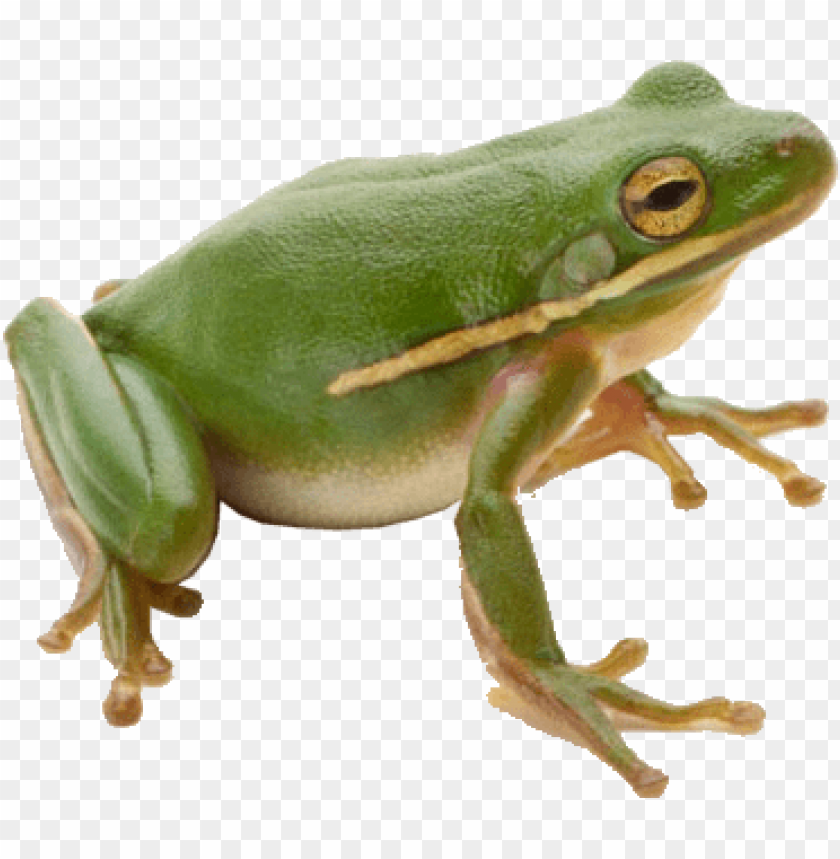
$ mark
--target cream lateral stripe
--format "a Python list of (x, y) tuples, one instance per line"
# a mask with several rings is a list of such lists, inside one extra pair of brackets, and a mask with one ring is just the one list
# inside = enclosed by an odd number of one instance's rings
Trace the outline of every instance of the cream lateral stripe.
[(577, 315), (603, 297), (611, 281), (606, 281), (584, 295), (563, 301), (542, 302), (521, 313), (482, 324), (472, 328), (459, 329), (436, 338), (396, 356), (366, 367), (341, 373), (328, 387), (328, 392), (335, 396), (342, 396), (356, 389), (375, 386), (423, 369), (455, 361), (475, 351), (503, 343), (527, 334), (538, 334), (544, 331), (552, 321)]
[(684, 265), (712, 255), (723, 246), (736, 243), (743, 238), (771, 232), (774, 225), (784, 224), (811, 209), (812, 194), (804, 193), (780, 208), (751, 222), (716, 235), (683, 241), (674, 247), (644, 259), (614, 278), (598, 282), (585, 294), (569, 298), (545, 301), (517, 314), (447, 333), (397, 355), (368, 366), (341, 373), (327, 388), (329, 394), (339, 397), (359, 389), (376, 386), (427, 368), (453, 362), (475, 351), (504, 343), (525, 335), (542, 333), (552, 322), (575, 317), (600, 301), (622, 297), (636, 288), (666, 274), (675, 272)]

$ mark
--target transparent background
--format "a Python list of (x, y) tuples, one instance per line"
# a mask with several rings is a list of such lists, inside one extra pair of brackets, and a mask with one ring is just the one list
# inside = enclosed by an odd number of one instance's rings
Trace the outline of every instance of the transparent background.
[[(5, 856), (361, 857), (836, 856), (840, 844), (837, 523), (840, 511), (840, 434), (837, 421), (771, 441), (771, 446), (829, 484), (826, 502), (805, 511), (787, 506), (775, 481), (703, 437), (677, 442), (710, 492), (706, 507), (686, 513), (671, 508), (667, 480), (648, 462), (622, 454), (556, 481), (521, 504), (546, 577), (560, 639), (572, 661), (595, 660), (624, 635), (651, 641), (650, 662), (630, 679), (650, 693), (679, 702), (719, 694), (762, 702), (768, 714), (759, 736), (629, 735), (632, 746), (672, 778), (662, 800), (639, 800), (618, 776), (585, 752), (500, 714), (483, 700), (491, 685), (463, 622), (453, 510), (387, 529), (344, 533), (261, 526), (224, 509), (218, 542), (194, 581), (206, 603), (195, 619), (156, 618), (156, 636), (176, 668), (171, 685), (145, 692), (145, 719), (131, 730), (108, 727), (99, 710), (113, 675), (93, 627), (61, 658), (42, 653), (35, 640), (71, 601), (77, 580), (49, 523), (22, 447), (10, 365), (0, 362), (0, 642), (0, 851)], [(0, 320), (4, 326), (32, 297), (48, 295), (80, 314), (100, 281), (132, 277), (267, 189), (338, 157), (444, 151), (587, 111), (617, 99), (646, 68), (669, 58), (699, 61), (724, 82), (733, 97), (758, 107), (800, 109), (840, 143), (840, 31), (827, 2), (313, 2), (4, 2), (0, 6)], [(675, 393), (707, 393), (751, 405), (819, 396), (840, 407), (839, 199), (836, 193), (812, 220), (751, 256), (733, 279), (726, 300), (687, 346), (652, 369)]]

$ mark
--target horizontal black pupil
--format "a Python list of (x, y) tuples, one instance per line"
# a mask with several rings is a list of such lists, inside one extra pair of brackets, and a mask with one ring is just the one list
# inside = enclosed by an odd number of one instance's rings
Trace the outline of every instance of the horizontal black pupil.
[(645, 199), (643, 208), (652, 211), (671, 211), (680, 207), (691, 198), (697, 188), (698, 183), (694, 180), (674, 180), (659, 186), (649, 193)]

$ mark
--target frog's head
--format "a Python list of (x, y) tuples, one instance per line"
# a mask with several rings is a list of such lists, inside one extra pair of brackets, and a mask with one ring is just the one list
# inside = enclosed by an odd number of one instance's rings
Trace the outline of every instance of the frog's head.
[[(713, 75), (688, 63), (668, 63), (647, 71), (615, 105), (535, 132), (538, 145), (524, 146), (524, 176), (545, 180), (556, 205), (543, 206), (535, 218), (535, 249), (529, 248), (522, 268), (530, 273), (521, 310), (507, 317), (442, 335), (395, 357), (341, 375), (329, 388), (336, 395), (391, 380), (426, 367), (449, 362), (481, 349), (545, 331), (554, 321), (564, 325), (596, 320), (603, 325), (632, 326), (635, 319), (662, 308), (665, 299), (679, 301), (682, 286), (701, 283), (706, 275), (732, 268), (746, 253), (804, 221), (822, 203), (836, 178), (837, 164), (829, 141), (815, 125), (799, 114), (755, 109), (734, 103)], [(505, 143), (504, 154), (530, 139), (526, 133)], [(624, 312), (636, 303), (646, 306), (637, 314)]]
[(641, 77), (620, 101), (601, 113), (602, 135), (610, 137), (593, 172), (600, 178), (593, 184), (601, 198), (593, 227), (604, 235), (617, 254), (613, 276), (635, 267), (639, 284), (680, 280), (736, 259), (806, 219), (825, 199), (837, 175), (835, 155), (825, 135), (805, 117), (796, 113), (759, 110), (734, 103), (716, 79), (699, 67), (684, 63), (670, 63), (654, 68)]

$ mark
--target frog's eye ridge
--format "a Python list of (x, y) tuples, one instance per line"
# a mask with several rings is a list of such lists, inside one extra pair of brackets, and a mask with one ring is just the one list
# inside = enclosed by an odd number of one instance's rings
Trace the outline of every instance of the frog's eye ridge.
[(628, 224), (641, 235), (654, 240), (671, 240), (681, 236), (697, 225), (707, 211), (709, 195), (706, 180), (699, 167), (687, 158), (677, 156), (658, 159), (640, 167), (626, 180), (621, 190), (621, 210)]

